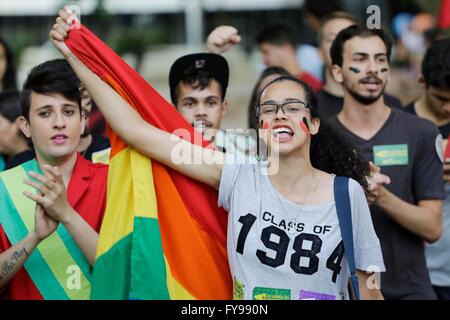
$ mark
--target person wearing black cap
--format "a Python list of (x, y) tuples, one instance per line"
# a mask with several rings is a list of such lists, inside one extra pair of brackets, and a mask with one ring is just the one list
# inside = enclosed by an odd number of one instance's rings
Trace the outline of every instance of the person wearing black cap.
[(196, 129), (210, 139), (214, 134), (208, 128), (219, 129), (220, 127), (222, 116), (226, 113), (227, 105), (225, 98), (229, 77), (229, 72), (228, 63), (222, 56), (210, 53), (197, 53), (183, 56), (176, 60), (171, 68), (169, 76), (170, 93), (172, 102), (182, 116)]
[(170, 93), (172, 102), (180, 114), (198, 131), (208, 140), (214, 143), (215, 147), (221, 151), (230, 153), (245, 157), (252, 154), (255, 144), (251, 137), (247, 135), (233, 133), (229, 131), (220, 130), (221, 120), (227, 109), (228, 105), (225, 99), (226, 92), (229, 80), (229, 69), (227, 61), (220, 55), (212, 53), (196, 53), (183, 56), (176, 60), (170, 69), (169, 79)]
[(364, 26), (353, 25), (339, 32), (334, 40), (330, 50), (333, 66), (333, 75), (335, 80), (343, 85), (344, 93), (344, 102), (342, 111), (330, 119), (332, 125), (356, 146), (370, 165), (370, 172), (384, 175), (384, 181), (371, 181), (368, 196), (373, 222), (381, 243), (387, 271), (382, 276), (382, 291), (387, 300), (420, 299), (436, 299), (436, 295), (432, 288), (424, 254), (424, 242), (432, 243), (439, 239), (442, 232), (442, 201), (445, 197), (444, 186), (442, 182), (443, 166), (434, 144), (441, 141), (438, 128), (430, 121), (416, 117), (400, 110), (387, 106), (384, 99), (384, 89), (389, 79), (390, 64), (389, 59), (393, 42), (383, 29), (368, 29)]

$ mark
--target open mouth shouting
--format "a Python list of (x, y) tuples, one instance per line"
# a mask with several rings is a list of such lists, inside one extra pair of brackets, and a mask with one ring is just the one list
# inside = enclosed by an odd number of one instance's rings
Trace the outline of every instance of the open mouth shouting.
[(376, 91), (380, 89), (382, 82), (381, 80), (374, 76), (369, 76), (360, 80), (359, 83), (363, 84), (363, 85), (367, 91)]
[(292, 140), (293, 136), (294, 136), (294, 132), (293, 128), (287, 125), (276, 125), (272, 128), (271, 132), (273, 139), (278, 142), (286, 142)]
[(209, 121), (203, 120), (195, 120), (192, 124), (192, 125), (197, 131), (202, 132), (206, 129), (211, 128), (212, 126), (212, 125)]

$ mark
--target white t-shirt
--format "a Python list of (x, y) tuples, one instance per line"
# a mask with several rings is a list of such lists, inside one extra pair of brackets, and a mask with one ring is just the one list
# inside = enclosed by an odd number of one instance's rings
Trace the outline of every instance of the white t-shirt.
[[(334, 202), (303, 207), (283, 197), (272, 185), (263, 164), (234, 164), (231, 157), (227, 157), (222, 173), (219, 194), (219, 205), (229, 212), (227, 250), (234, 283), (234, 299), (318, 299), (323, 300), (348, 298), (347, 288), (349, 273), (348, 265), (343, 250), (341, 234)], [(357, 269), (366, 271), (379, 272), (385, 271), (380, 244), (373, 227), (369, 209), (363, 190), (357, 182), (350, 179), (349, 186), (354, 240), (355, 262)]]

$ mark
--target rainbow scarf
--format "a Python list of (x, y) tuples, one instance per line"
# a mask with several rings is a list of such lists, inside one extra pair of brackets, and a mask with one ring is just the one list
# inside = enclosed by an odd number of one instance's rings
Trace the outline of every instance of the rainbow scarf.
[[(226, 252), (226, 212), (217, 207), (217, 192), (204, 184), (195, 181), (143, 155), (128, 145), (108, 127), (111, 149), (106, 211), (99, 237), (91, 299), (231, 299), (232, 287)], [(190, 131), (191, 141), (201, 141), (206, 144), (201, 138), (194, 139), (195, 131), (164, 98), (159, 95), (148, 83), (108, 47), (85, 27), (72, 31), (66, 43), (75, 55), (96, 74), (110, 85), (149, 123), (168, 132), (182, 128)]]

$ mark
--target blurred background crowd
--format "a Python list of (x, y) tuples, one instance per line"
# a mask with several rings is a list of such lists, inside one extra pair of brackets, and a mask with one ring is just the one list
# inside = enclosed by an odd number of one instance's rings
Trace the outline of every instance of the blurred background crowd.
[[(421, 92), (417, 81), (420, 71), (420, 63), (428, 45), (432, 39), (448, 35), (446, 20), (450, 14), (450, 7), (446, 11), (440, 0), (333, 0), (163, 0), (69, 0), (1, 0), (0, 5), (0, 37), (8, 44), (10, 52), (4, 52), (0, 59), (7, 62), (7, 71), (3, 76), (3, 91), (9, 86), (20, 86), (31, 67), (50, 59), (60, 57), (49, 41), (48, 34), (59, 8), (65, 5), (77, 5), (80, 10), (81, 21), (118, 53), (165, 97), (169, 100), (168, 74), (171, 65), (177, 58), (185, 54), (204, 50), (206, 36), (218, 25), (232, 25), (238, 29), (242, 39), (238, 46), (224, 54), (230, 65), (229, 109), (222, 122), (223, 128), (247, 128), (247, 107), (253, 85), (264, 67), (262, 56), (258, 49), (257, 36), (265, 28), (281, 23), (292, 29), (298, 49), (297, 53), (300, 66), (320, 80), (324, 81), (323, 58), (318, 51), (318, 34), (321, 19), (334, 11), (346, 11), (364, 23), (369, 17), (368, 6), (377, 5), (380, 9), (381, 27), (389, 31), (395, 40), (391, 69), (391, 78), (386, 91), (397, 98), (405, 105), (418, 97)], [(11, 73), (16, 71), (16, 79)]]

